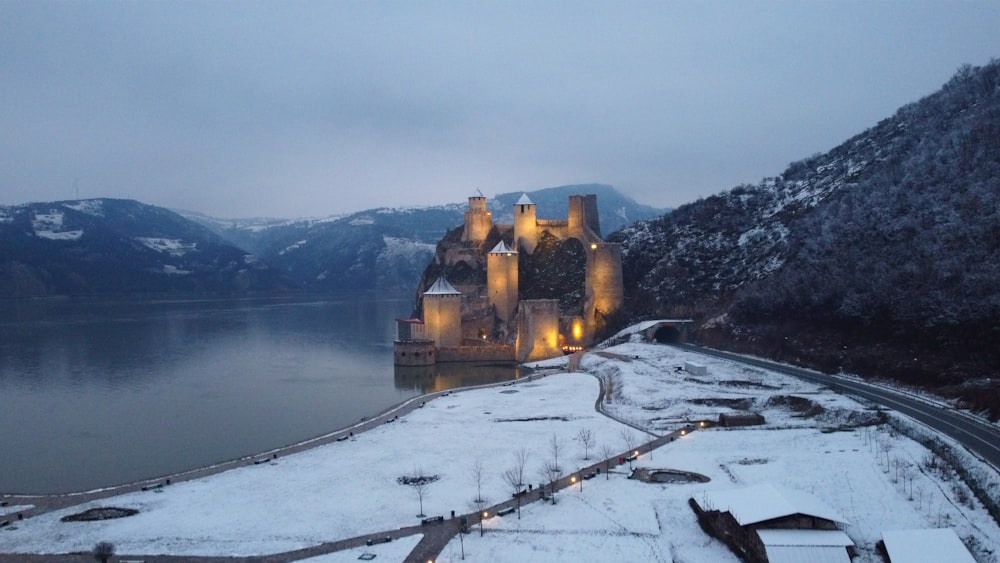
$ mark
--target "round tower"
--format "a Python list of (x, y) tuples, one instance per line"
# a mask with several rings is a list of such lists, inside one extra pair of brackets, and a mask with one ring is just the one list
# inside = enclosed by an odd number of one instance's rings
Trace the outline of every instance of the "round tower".
[(423, 316), (426, 337), (434, 341), (438, 347), (455, 347), (461, 345), (461, 306), (462, 294), (451, 285), (445, 278), (441, 277), (423, 294)]
[(465, 213), (465, 221), (462, 240), (466, 242), (480, 242), (486, 239), (492, 227), (492, 217), (491, 212), (487, 210), (486, 203), (486, 197), (480, 193), (468, 198), (468, 209)]
[(538, 234), (536, 211), (536, 207), (525, 192), (514, 205), (514, 244), (517, 250), (525, 252), (528, 254), (532, 254), (537, 243), (537, 232)]
[(518, 253), (501, 240), (487, 255), (487, 281), (489, 301), (495, 308), (498, 319), (506, 323), (512, 318), (518, 304)]

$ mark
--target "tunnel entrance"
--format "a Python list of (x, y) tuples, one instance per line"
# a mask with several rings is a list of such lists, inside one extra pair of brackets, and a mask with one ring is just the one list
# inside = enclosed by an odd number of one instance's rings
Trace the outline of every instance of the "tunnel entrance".
[(653, 339), (655, 342), (663, 344), (673, 344), (681, 341), (681, 334), (677, 327), (670, 325), (663, 325), (654, 332)]

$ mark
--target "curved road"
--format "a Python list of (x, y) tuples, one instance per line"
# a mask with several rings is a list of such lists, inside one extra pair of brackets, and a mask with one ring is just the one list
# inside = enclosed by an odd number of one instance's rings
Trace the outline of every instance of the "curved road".
[(853, 380), (780, 364), (766, 360), (688, 344), (673, 344), (687, 351), (760, 367), (830, 387), (835, 392), (856, 396), (884, 406), (916, 419), (937, 431), (954, 439), (991, 464), (996, 468), (1000, 468), (1000, 430), (974, 418), (957, 412), (949, 408), (923, 401), (889, 389)]

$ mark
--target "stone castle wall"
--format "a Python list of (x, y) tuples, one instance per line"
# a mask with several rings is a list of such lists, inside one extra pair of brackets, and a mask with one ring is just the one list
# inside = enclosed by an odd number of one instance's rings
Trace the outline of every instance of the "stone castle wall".
[(428, 339), (434, 340), (440, 346), (451, 346), (458, 345), (461, 341), (461, 307), (462, 295), (424, 295), (424, 313), (425, 333)]
[(437, 353), (434, 341), (430, 340), (406, 340), (400, 341), (398, 340), (394, 342), (394, 364), (405, 366), (424, 366), (436, 364), (437, 359)]
[[(596, 195), (575, 195), (569, 197), (569, 212), (566, 220), (538, 220), (535, 203), (513, 205), (514, 225), (492, 224), (492, 214), (486, 209), (486, 197), (470, 197), (461, 244), (444, 248), (437, 259), (447, 267), (465, 264), (478, 273), (486, 267), (486, 284), (456, 287), (463, 295), (425, 295), (423, 301), (424, 320), (427, 338), (436, 341), (438, 351), (436, 361), (531, 361), (558, 356), (563, 353), (563, 345), (572, 348), (591, 344), (601, 317), (622, 309), (624, 303), (621, 250), (619, 245), (604, 242), (601, 237)], [(560, 319), (557, 299), (519, 301), (518, 256), (484, 254), (481, 247), (495, 227), (502, 238), (512, 237), (515, 251), (534, 253), (541, 232), (546, 231), (562, 241), (573, 237), (584, 244), (587, 258), (582, 316)], [(497, 339), (508, 342), (516, 336), (507, 332), (516, 321), (517, 332), (515, 347), (498, 344)], [(400, 348), (399, 352), (407, 352), (405, 365), (417, 365), (414, 355), (422, 350), (407, 351)], [(482, 341), (483, 345), (465, 345)]]
[(593, 297), (593, 305), (595, 309), (606, 315), (612, 312), (620, 310), (624, 303), (621, 248), (619, 245), (610, 243), (593, 243), (587, 250), (586, 285), (586, 294)]
[(489, 301), (495, 305), (497, 318), (505, 323), (512, 319), (518, 304), (519, 277), (518, 262), (518, 257), (517, 253), (505, 254), (499, 254), (490, 253), (487, 257), (487, 273)]
[(469, 346), (443, 347), (438, 349), (437, 361), (442, 362), (475, 362), (480, 361), (515, 362), (515, 350), (514, 346), (496, 345), (489, 346)]
[(517, 347), (517, 358), (518, 362), (533, 361), (555, 357), (562, 354), (559, 338), (559, 317), (558, 300), (552, 299), (524, 300), (519, 303)]

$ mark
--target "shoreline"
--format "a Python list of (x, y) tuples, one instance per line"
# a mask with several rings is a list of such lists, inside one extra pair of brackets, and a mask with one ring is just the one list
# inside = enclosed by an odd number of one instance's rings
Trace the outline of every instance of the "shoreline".
[(389, 420), (405, 414), (440, 396), (462, 391), (517, 384), (523, 381), (529, 381), (559, 372), (556, 368), (533, 371), (529, 368), (523, 368), (530, 371), (527, 375), (507, 381), (460, 387), (415, 396), (387, 408), (375, 415), (363, 418), (353, 424), (287, 445), (221, 462), (174, 473), (144, 479), (128, 483), (75, 492), (27, 494), (0, 492), (0, 501), (13, 506), (30, 505), (30, 508), (5, 514), (4, 519), (28, 518), (56, 510), (109, 497), (161, 488), (174, 484), (214, 475), (238, 468), (251, 466), (333, 443), (384, 424)]

